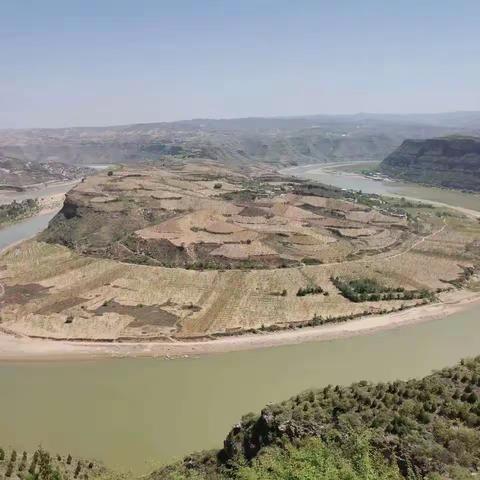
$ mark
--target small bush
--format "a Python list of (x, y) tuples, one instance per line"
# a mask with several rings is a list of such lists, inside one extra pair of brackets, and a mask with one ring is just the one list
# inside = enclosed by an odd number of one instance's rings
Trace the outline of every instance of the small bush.
[(323, 293), (323, 289), (319, 286), (313, 285), (308, 286), (303, 288), (299, 288), (296, 295), (299, 296), (303, 296), (313, 294), (318, 294)]

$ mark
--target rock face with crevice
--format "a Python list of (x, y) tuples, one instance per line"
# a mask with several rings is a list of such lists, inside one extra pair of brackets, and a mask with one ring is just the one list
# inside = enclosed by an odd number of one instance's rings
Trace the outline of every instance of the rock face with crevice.
[(444, 187), (475, 191), (480, 191), (480, 138), (472, 137), (451, 136), (424, 140), (407, 140), (381, 163), (381, 171), (389, 176), (415, 182)]

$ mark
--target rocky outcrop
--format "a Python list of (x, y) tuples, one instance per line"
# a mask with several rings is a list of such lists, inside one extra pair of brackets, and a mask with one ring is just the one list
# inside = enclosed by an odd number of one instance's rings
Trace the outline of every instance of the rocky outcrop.
[(480, 191), (480, 138), (454, 136), (422, 140), (405, 140), (402, 145), (386, 158), (381, 164), (381, 171), (389, 176), (415, 182), (444, 187), (476, 191)]

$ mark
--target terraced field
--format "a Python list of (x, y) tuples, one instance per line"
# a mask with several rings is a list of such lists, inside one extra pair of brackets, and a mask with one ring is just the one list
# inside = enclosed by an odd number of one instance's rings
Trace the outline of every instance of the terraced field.
[[(367, 314), (392, 311), (439, 299), (443, 292), (475, 280), (480, 259), (480, 223), (452, 212), (416, 205), (403, 209), (389, 200), (345, 192), (283, 176), (261, 166), (236, 171), (211, 163), (198, 164), (127, 168), (87, 178), (67, 195), (64, 207), (39, 238), (24, 243), (0, 257), (0, 279), (4, 292), (0, 299), (2, 329), (7, 332), (38, 337), (85, 340), (181, 339), (320, 324)], [(353, 292), (350, 297), (338, 288), (339, 282), (362, 288), (364, 284), (373, 290)]]

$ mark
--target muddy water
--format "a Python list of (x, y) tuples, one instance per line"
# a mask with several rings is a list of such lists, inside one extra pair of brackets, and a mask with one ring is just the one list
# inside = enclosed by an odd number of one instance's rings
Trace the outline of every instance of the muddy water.
[[(219, 447), (225, 435), (244, 413), (258, 410), (269, 401), (279, 401), (310, 387), (321, 387), (330, 383), (346, 384), (361, 379), (376, 381), (425, 375), (432, 370), (453, 364), (462, 357), (480, 354), (480, 311), (479, 307), (443, 319), (367, 336), (253, 351), (174, 360), (138, 359), (44, 363), (0, 363), (0, 445), (11, 445), (19, 449), (32, 449), (40, 444), (55, 452), (98, 458), (114, 468), (133, 470), (136, 474), (146, 472), (160, 462), (171, 461), (191, 451)], [(47, 219), (38, 217), (0, 231), (0, 242), (7, 243), (32, 235), (46, 225)]]
[(383, 195), (393, 195), (402, 196), (435, 202), (439, 202), (454, 206), (480, 211), (480, 195), (476, 194), (465, 193), (460, 191), (430, 187), (408, 183), (393, 181), (379, 181), (368, 178), (355, 173), (337, 170), (334, 166), (323, 167), (317, 166), (302, 166), (284, 170), (285, 173), (315, 180), (341, 188), (350, 189), (361, 190), (366, 193), (373, 193)]
[(0, 229), (0, 251), (10, 245), (23, 239), (28, 238), (42, 231), (48, 224), (48, 223), (55, 213), (50, 213), (48, 214), (36, 216)]
[[(0, 227), (0, 252), (9, 245), (22, 240), (33, 236), (42, 231), (47, 226), (49, 222), (57, 212), (39, 215), (4, 227)], [(12, 192), (0, 191), (0, 205), (10, 203), (14, 201), (20, 202), (25, 199), (32, 198), (44, 198), (52, 195), (63, 194), (70, 190), (78, 182), (70, 182), (47, 185), (38, 188), (30, 189), (24, 192)]]
[(368, 336), (252, 351), (175, 360), (147, 359), (106, 360), (95, 362), (0, 364), (0, 445), (11, 444), (19, 448), (33, 448), (39, 444), (64, 454), (70, 451), (78, 455), (97, 457), (113, 467), (132, 470), (137, 473), (145, 472), (160, 462), (170, 461), (194, 450), (219, 447), (226, 433), (244, 413), (258, 410), (269, 401), (279, 401), (310, 387), (320, 387), (330, 383), (346, 384), (359, 379), (382, 380), (419, 376), (457, 361), (462, 357), (480, 354), (480, 311), (476, 309), (439, 320)]

